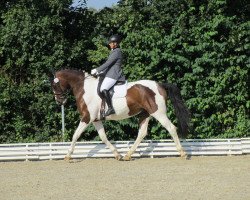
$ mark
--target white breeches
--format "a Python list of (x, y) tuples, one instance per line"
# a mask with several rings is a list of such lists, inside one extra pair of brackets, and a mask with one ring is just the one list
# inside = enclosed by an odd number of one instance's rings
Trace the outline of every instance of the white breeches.
[(103, 81), (101, 86), (100, 91), (101, 92), (104, 90), (109, 90), (117, 81), (117, 80), (107, 77), (105, 77)]

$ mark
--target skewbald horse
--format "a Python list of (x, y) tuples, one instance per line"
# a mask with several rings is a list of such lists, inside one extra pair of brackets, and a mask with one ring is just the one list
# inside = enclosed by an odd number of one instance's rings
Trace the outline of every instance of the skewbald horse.
[(106, 117), (106, 120), (122, 120), (133, 116), (138, 115), (139, 119), (139, 132), (136, 140), (133, 145), (124, 157), (121, 156), (115, 147), (111, 144), (107, 138), (100, 115), (101, 103), (101, 99), (97, 93), (98, 78), (96, 78), (83, 71), (65, 69), (58, 71), (54, 74), (54, 79), (51, 79), (51, 84), (56, 101), (61, 104), (65, 103), (67, 99), (65, 94), (70, 90), (72, 90), (76, 100), (78, 112), (79, 110), (81, 117), (79, 125), (74, 133), (70, 149), (65, 157), (65, 160), (70, 160), (75, 147), (76, 142), (85, 129), (92, 123), (98, 132), (101, 139), (109, 148), (113, 152), (116, 159), (119, 160), (131, 160), (131, 155), (133, 154), (140, 143), (147, 134), (148, 124), (151, 116), (158, 120), (163, 127), (167, 129), (171, 136), (181, 157), (187, 157), (186, 153), (182, 147), (177, 133), (177, 129), (171, 122), (166, 115), (166, 103), (167, 97), (169, 97), (174, 107), (175, 113), (177, 117), (179, 125), (178, 133), (184, 138), (188, 134), (189, 116), (189, 111), (185, 106), (178, 88), (172, 84), (163, 84), (148, 80), (142, 80), (128, 83), (127, 88), (127, 95), (122, 98), (113, 99), (113, 104), (116, 114), (111, 115)]

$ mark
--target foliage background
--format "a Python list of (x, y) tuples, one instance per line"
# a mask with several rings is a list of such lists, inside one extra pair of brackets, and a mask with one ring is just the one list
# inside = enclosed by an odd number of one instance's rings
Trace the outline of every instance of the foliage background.
[[(124, 72), (129, 81), (141, 79), (148, 79), (164, 82), (176, 83), (180, 89), (186, 103), (192, 114), (192, 129), (189, 138), (217, 138), (250, 137), (249, 101), (249, 47), (250, 22), (248, 13), (250, 8), (248, 0), (137, 0), (120, 0), (117, 6), (100, 10), (87, 9), (85, 1), (81, 1), (83, 7), (71, 8), (72, 0), (43, 0), (39, 1), (27, 0), (1, 0), (0, 5), (0, 143), (15, 142), (34, 142), (57, 141), (62, 140), (61, 136), (60, 107), (55, 102), (49, 85), (46, 80), (52, 68), (58, 70), (62, 68), (76, 68), (88, 71), (104, 62), (109, 52), (104, 45), (111, 34), (119, 33), (123, 38), (122, 47), (124, 55)], [(129, 140), (136, 138), (138, 126), (137, 118), (116, 122), (104, 122), (110, 140)], [(66, 107), (66, 130), (65, 140), (70, 140), (79, 120), (79, 116), (76, 110), (74, 98), (72, 96)], [(155, 120), (151, 120), (149, 134), (146, 139), (158, 139), (169, 138), (168, 134)], [(99, 140), (96, 132), (91, 125), (80, 139), (87, 140)], [(175, 115), (169, 103), (168, 117), (176, 123)]]

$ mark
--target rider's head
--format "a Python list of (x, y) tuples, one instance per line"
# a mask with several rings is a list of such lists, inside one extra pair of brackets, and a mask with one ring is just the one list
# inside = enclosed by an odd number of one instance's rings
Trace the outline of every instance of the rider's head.
[(121, 37), (118, 35), (112, 35), (109, 39), (109, 45), (111, 49), (114, 49), (118, 47), (120, 42), (121, 42)]

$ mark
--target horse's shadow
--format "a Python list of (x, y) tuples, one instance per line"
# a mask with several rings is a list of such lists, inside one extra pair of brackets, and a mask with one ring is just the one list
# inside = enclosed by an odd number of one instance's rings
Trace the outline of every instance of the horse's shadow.
[[(139, 158), (154, 157), (173, 157), (173, 156), (164, 156), (166, 155), (161, 156), (153, 155), (155, 154), (149, 155), (152, 153), (153, 153), (155, 148), (158, 148), (162, 146), (158, 144), (160, 143), (154, 143), (150, 142), (148, 146), (143, 148), (143, 146), (138, 146), (138, 148), (135, 152), (139, 153)], [(88, 158), (99, 158), (99, 157), (95, 155), (99, 154), (103, 149), (107, 149), (106, 145), (98, 143), (85, 154), (87, 156), (84, 158), (79, 158), (71, 160), (70, 163), (78, 163), (82, 162)], [(190, 150), (186, 145), (184, 145), (183, 148), (187, 153), (186, 160), (191, 160), (192, 156), (192, 154)], [(105, 158), (115, 158), (112, 156), (110, 156), (111, 151), (109, 152), (101, 152), (101, 154), (106, 154), (108, 155), (103, 157)], [(139, 159), (134, 157), (129, 161), (133, 161), (137, 159)], [(114, 143), (113, 145), (117, 148), (116, 144)], [(125, 152), (119, 152), (122, 154)], [(184, 141), (183, 144), (185, 144), (186, 143)], [(178, 157), (176, 156), (178, 155), (174, 156), (175, 157)], [(143, 150), (140, 149), (142, 148)], [(125, 160), (120, 160), (123, 161)]]
[[(101, 152), (102, 150), (108, 148), (104, 145), (106, 144), (101, 144), (97, 143), (96, 145), (95, 143), (93, 148), (89, 148), (91, 149), (86, 153), (84, 153), (84, 158), (76, 158), (71, 160), (70, 162), (73, 163), (77, 163), (82, 162), (87, 159), (90, 158), (97, 158), (99, 157), (95, 155), (99, 154), (100, 150)], [(105, 154), (109, 155), (109, 151), (108, 153), (102, 153)], [(80, 154), (75, 154), (78, 155), (82, 155), (82, 153), (78, 153)], [(109, 158), (108, 156), (104, 158)], [(80, 147), (81, 147), (81, 145), (77, 146)]]
[[(150, 142), (148, 146), (142, 151), (140, 149), (144, 147), (140, 146), (138, 147), (140, 155), (140, 157), (153, 157), (151, 158), (158, 157), (177, 157), (180, 155), (154, 155), (153, 153), (156, 148), (158, 148), (162, 147), (159, 142)], [(182, 142), (182, 146), (185, 151), (187, 154), (185, 158), (187, 160), (191, 160), (192, 156), (191, 150), (185, 145), (184, 146), (183, 144), (185, 144), (185, 141), (182, 141)], [(167, 150), (163, 150), (161, 151), (165, 151)]]

